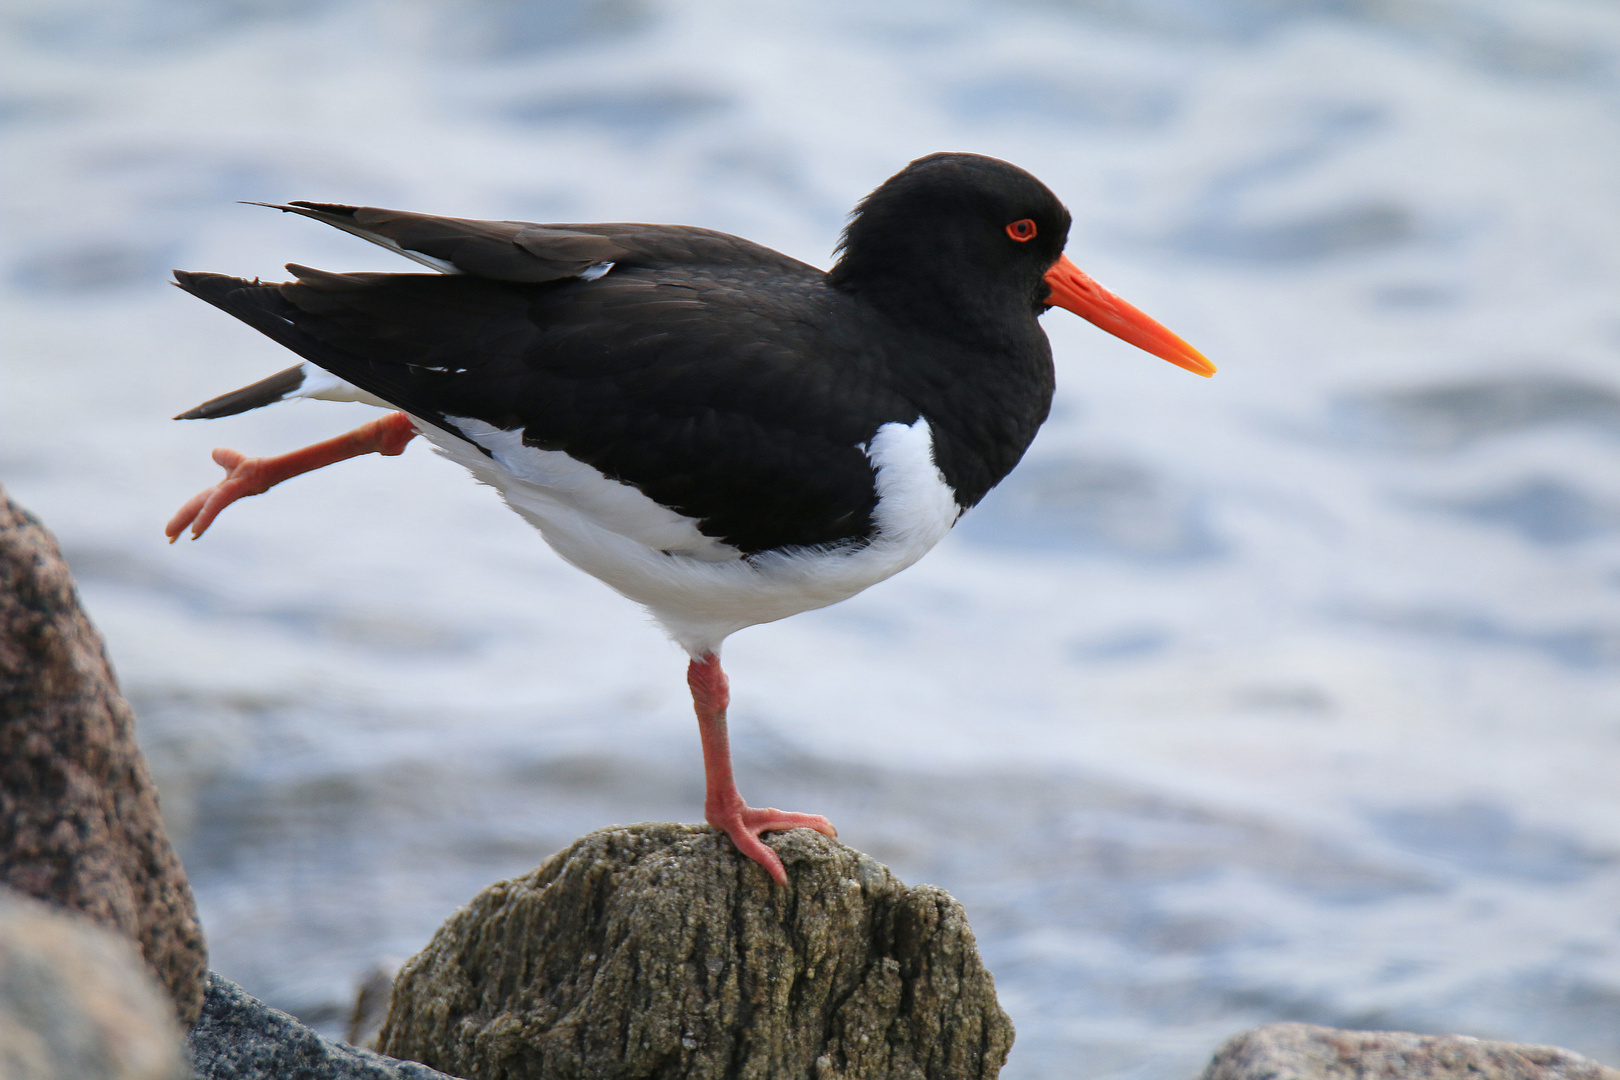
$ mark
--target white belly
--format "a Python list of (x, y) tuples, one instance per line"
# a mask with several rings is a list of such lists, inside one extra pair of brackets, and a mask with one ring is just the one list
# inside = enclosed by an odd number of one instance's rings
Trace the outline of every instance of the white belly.
[(933, 460), (931, 431), (926, 419), (882, 426), (865, 449), (877, 475), (876, 537), (868, 544), (767, 552), (746, 558), (734, 548), (699, 532), (696, 522), (654, 502), (630, 485), (608, 479), (599, 471), (563, 453), (523, 446), (519, 431), (501, 431), (481, 421), (451, 417), (457, 427), (491, 453), (487, 457), (460, 439), (417, 419), (418, 428), (443, 453), (501, 492), (508, 505), (531, 523), (563, 558), (648, 609), (674, 640), (695, 657), (718, 650), (723, 639), (735, 631), (841, 601), (913, 564), (945, 536), (961, 511)]

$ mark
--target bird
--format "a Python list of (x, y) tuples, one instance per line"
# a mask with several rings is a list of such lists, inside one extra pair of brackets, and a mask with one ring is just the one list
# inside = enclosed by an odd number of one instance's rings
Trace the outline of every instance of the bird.
[(208, 420), (295, 398), (365, 402), (390, 412), (331, 440), (268, 458), (215, 449), (226, 477), (186, 502), (166, 525), (167, 537), (201, 536), (225, 507), (294, 476), (362, 454), (398, 455), (416, 435), (498, 492), (563, 559), (644, 607), (688, 657), (687, 675), (705, 763), (705, 819), (781, 885), (787, 873), (761, 834), (800, 828), (838, 835), (826, 817), (747, 806), (735, 782), (727, 730), (729, 680), (720, 663), (721, 644), (734, 632), (840, 602), (914, 564), (1016, 466), (1049, 413), (1056, 383), (1051, 346), (1037, 318), (1057, 306), (1150, 353), (1207, 378), (1216, 367), (1178, 336), (1095, 282), (1064, 255), (1072, 215), (1048, 187), (1017, 165), (974, 153), (936, 153), (911, 162), (856, 205), (827, 272), (745, 239), (704, 228), (631, 223), (557, 224), (475, 220), (317, 202), (258, 203), (344, 230), (422, 265), (412, 273), (336, 273), (288, 263), (292, 280), (274, 284), (213, 273), (176, 271), (174, 284), (281, 343), (303, 362), (176, 416)]

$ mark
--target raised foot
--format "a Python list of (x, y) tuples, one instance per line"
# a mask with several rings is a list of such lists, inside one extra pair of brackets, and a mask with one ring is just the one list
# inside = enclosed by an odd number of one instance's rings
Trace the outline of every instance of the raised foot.
[(809, 828), (835, 839), (838, 833), (825, 816), (779, 811), (773, 808), (754, 808), (742, 806), (728, 811), (709, 811), (705, 817), (710, 825), (729, 835), (740, 852), (762, 866), (778, 884), (787, 885), (785, 868), (775, 853), (760, 841), (759, 836), (765, 832)]
[(226, 470), (226, 476), (220, 483), (192, 497), (168, 523), (164, 531), (172, 543), (190, 526), (193, 539), (200, 537), (222, 510), (238, 499), (261, 493), (289, 478), (370, 452), (392, 457), (400, 454), (417, 433), (414, 423), (405, 412), (394, 412), (337, 437), (274, 457), (250, 458), (234, 449), (215, 449), (212, 459)]
[(190, 525), (193, 539), (200, 537), (222, 510), (237, 500), (264, 492), (278, 481), (266, 474), (264, 458), (251, 458), (236, 450), (221, 448), (213, 451), (213, 460), (226, 470), (227, 475), (222, 481), (198, 494), (185, 503), (166, 525), (165, 534), (172, 544)]

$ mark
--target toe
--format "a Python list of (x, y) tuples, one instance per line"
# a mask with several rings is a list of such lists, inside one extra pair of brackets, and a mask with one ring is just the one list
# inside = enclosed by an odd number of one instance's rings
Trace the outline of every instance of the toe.
[(836, 831), (827, 819), (819, 815), (786, 812), (771, 808), (754, 808), (738, 805), (710, 809), (706, 816), (710, 825), (728, 835), (741, 853), (764, 867), (779, 884), (787, 884), (786, 872), (778, 856), (758, 838), (762, 833), (786, 831), (807, 827), (830, 837), (836, 837)]
[(183, 533), (187, 526), (191, 524), (207, 501), (214, 489), (210, 488), (187, 501), (165, 526), (165, 534), (172, 544)]
[(740, 853), (759, 864), (780, 885), (787, 885), (787, 878), (784, 866), (778, 856), (758, 838), (757, 834), (746, 828), (740, 826), (727, 832)]
[(744, 818), (748, 825), (757, 832), (772, 831), (786, 831), (799, 828), (808, 828), (833, 838), (837, 836), (836, 830), (825, 816), (781, 811), (772, 808), (747, 811)]

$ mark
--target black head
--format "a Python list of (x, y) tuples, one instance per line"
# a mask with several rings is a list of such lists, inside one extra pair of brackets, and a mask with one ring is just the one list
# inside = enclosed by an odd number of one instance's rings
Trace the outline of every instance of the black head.
[(839, 244), (840, 259), (828, 277), (835, 288), (861, 296), (897, 319), (952, 327), (952, 331), (1005, 332), (1010, 321), (1031, 328), (1050, 291), (1042, 277), (1063, 252), (1072, 218), (1048, 187), (1023, 170), (996, 158), (966, 153), (938, 153), (914, 161), (866, 197), (855, 210)]

